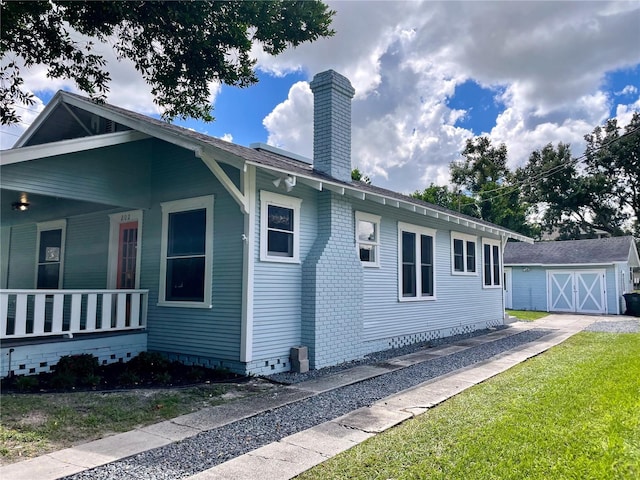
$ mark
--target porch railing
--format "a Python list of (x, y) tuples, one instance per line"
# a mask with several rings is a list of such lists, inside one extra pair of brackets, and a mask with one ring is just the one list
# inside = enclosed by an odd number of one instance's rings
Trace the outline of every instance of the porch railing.
[(148, 290), (19, 290), (1, 289), (0, 294), (0, 335), (2, 339), (15, 339), (59, 335), (66, 335), (70, 337), (78, 333), (111, 332), (146, 328), (148, 297)]

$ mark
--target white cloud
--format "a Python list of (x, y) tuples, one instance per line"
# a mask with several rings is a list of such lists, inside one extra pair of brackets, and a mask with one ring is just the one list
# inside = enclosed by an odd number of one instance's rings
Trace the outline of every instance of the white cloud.
[(308, 82), (297, 82), (290, 89), (288, 98), (274, 109), (263, 121), (264, 126), (270, 132), (267, 142), (274, 146), (288, 150), (309, 158), (313, 157), (313, 127), (312, 123), (313, 113), (313, 97)]
[[(584, 135), (608, 117), (615, 99), (602, 88), (606, 73), (640, 64), (640, 50), (628, 47), (640, 41), (637, 28), (640, 18), (640, 2), (371, 2), (328, 2), (337, 12), (334, 22), (336, 36), (291, 50), (276, 58), (259, 56), (259, 69), (280, 74), (295, 70), (304, 70), (310, 75), (332, 67), (349, 78), (357, 91), (353, 104), (352, 163), (371, 176), (374, 183), (402, 191), (422, 189), (432, 182), (447, 183), (449, 163), (457, 158), (471, 132), (455, 126), (456, 120), (470, 112), (452, 109), (446, 104), (458, 85), (470, 79), (485, 87), (501, 87), (504, 107), (489, 132), (495, 143), (507, 143), (512, 166), (522, 164), (532, 151), (550, 142), (570, 143), (575, 154), (581, 153)], [(307, 156), (311, 150), (312, 130), (303, 123), (311, 121), (311, 98), (306, 86), (295, 84), (286, 101), (277, 106), (264, 123), (269, 132), (269, 141)], [(619, 117), (629, 117), (634, 105), (619, 109)]]

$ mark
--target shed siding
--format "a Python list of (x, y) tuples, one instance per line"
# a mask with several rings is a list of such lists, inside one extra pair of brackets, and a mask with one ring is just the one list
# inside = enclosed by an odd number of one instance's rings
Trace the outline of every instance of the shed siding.
[[(302, 185), (297, 185), (288, 195), (284, 190), (274, 188), (272, 181), (274, 177), (259, 171), (256, 180), (257, 191), (255, 208), (257, 213), (256, 217), (254, 249), (255, 270), (254, 283), (254, 320), (253, 357), (255, 361), (266, 360), (272, 358), (288, 358), (290, 348), (301, 343), (302, 263), (307, 256), (317, 234), (316, 215), (316, 198), (315, 191)], [(260, 192), (263, 190), (302, 199), (300, 225), (300, 263), (260, 262)]]
[[(142, 246), (141, 283), (139, 287), (150, 290), (149, 299), (148, 346), (150, 350), (174, 354), (177, 358), (194, 357), (214, 358), (235, 361), (239, 360), (241, 312), (242, 247), (243, 217), (238, 206), (211, 172), (193, 153), (158, 141), (153, 148), (152, 189), (152, 207), (144, 212)], [(157, 305), (160, 268), (160, 244), (162, 232), (162, 216), (160, 202), (214, 194), (213, 263), (212, 292), (212, 308), (161, 307)]]
[(528, 267), (529, 271), (523, 271), (523, 267), (517, 266), (512, 267), (512, 303), (513, 309), (520, 310), (547, 311), (547, 279), (546, 268), (536, 267)]
[(547, 292), (548, 288), (547, 279), (547, 271), (568, 271), (605, 270), (606, 278), (605, 282), (607, 314), (617, 314), (617, 305), (620, 301), (616, 294), (616, 269), (613, 265), (605, 266), (598, 265), (590, 266), (574, 266), (570, 265), (554, 267), (526, 266), (517, 265), (512, 267), (512, 277), (513, 281), (512, 292), (513, 309), (520, 310), (548, 311), (548, 305)]

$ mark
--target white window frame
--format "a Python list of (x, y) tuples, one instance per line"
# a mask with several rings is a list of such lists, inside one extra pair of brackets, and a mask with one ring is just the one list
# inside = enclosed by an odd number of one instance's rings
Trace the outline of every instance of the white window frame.
[[(498, 240), (494, 240), (483, 238), (481, 243), (482, 245), (482, 256), (481, 275), (483, 288), (488, 289), (499, 289), (503, 288), (502, 284), (503, 280), (502, 249), (501, 242)], [(491, 246), (490, 250), (491, 254), (490, 264), (491, 276), (491, 284), (485, 284), (485, 246), (487, 245)], [(495, 271), (495, 260), (493, 252), (493, 247), (497, 247), (498, 249), (499, 272), (496, 280), (494, 273)]]
[(121, 223), (137, 222), (138, 226), (138, 235), (136, 245), (137, 252), (136, 259), (136, 269), (135, 288), (140, 289), (140, 283), (142, 244), (142, 236), (143, 214), (142, 210), (135, 210), (131, 211), (120, 212), (109, 215), (110, 221), (109, 249), (108, 252), (108, 265), (107, 284), (109, 289), (115, 289), (117, 284), (118, 258), (119, 236), (120, 232), (119, 229)]
[[(171, 307), (204, 308), (212, 308), (212, 281), (213, 259), (213, 217), (214, 195), (203, 196), (166, 202), (161, 203), (162, 217), (161, 252), (160, 275), (158, 302), (158, 306)], [(167, 251), (168, 243), (168, 232), (169, 214), (201, 209), (205, 209), (206, 228), (205, 229), (205, 262), (204, 285), (204, 298), (202, 302), (192, 301), (172, 301), (166, 300)]]
[[(381, 220), (380, 216), (364, 212), (356, 211), (355, 214), (355, 238), (356, 252), (359, 259), (360, 257), (360, 245), (364, 245), (373, 247), (374, 257), (374, 261), (366, 261), (360, 260), (363, 267), (380, 267), (380, 236), (381, 232), (380, 228)], [(358, 227), (360, 221), (373, 223), (376, 235), (375, 241), (363, 241), (359, 239)]]
[[(261, 204), (260, 215), (261, 219), (260, 240), (260, 260), (266, 262), (291, 263), (300, 263), (299, 255), (300, 245), (300, 216), (302, 199), (278, 194), (267, 191), (260, 191), (260, 198)], [(270, 255), (268, 251), (268, 207), (271, 205), (286, 208), (293, 210), (294, 217), (293, 228), (293, 250), (292, 257), (275, 255)]]
[[(451, 231), (451, 271), (452, 275), (473, 276), (477, 276), (478, 272), (478, 242), (476, 236), (465, 234), (459, 232)], [(455, 270), (455, 250), (454, 246), (455, 240), (459, 240), (463, 242), (463, 270), (459, 271)], [(474, 243), (475, 247), (475, 256), (474, 260), (475, 264), (475, 271), (469, 271), (467, 263), (468, 247), (468, 242)]]
[(66, 234), (66, 227), (67, 223), (66, 219), (37, 223), (37, 233), (36, 252), (35, 265), (34, 288), (38, 289), (38, 275), (40, 262), (39, 259), (41, 233), (45, 231), (57, 230), (61, 230), (61, 243), (59, 255), (59, 268), (58, 289), (63, 288), (64, 269)]
[[(436, 263), (436, 247), (437, 243), (436, 236), (437, 230), (429, 228), (401, 222), (398, 222), (398, 298), (400, 302), (431, 301), (436, 300), (436, 293), (437, 289), (436, 280), (437, 276)], [(420, 235), (432, 236), (432, 242), (433, 295), (422, 295), (422, 289), (421, 278), (419, 266), (419, 259), (421, 259), (420, 242), (416, 241), (416, 296), (414, 297), (407, 297), (403, 296), (403, 285), (402, 236), (403, 232), (407, 232), (415, 234), (417, 240)]]

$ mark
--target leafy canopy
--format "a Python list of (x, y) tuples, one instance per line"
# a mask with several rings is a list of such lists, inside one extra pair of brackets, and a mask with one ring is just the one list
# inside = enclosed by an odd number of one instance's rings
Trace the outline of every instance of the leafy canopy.
[(615, 119), (608, 120), (603, 127), (598, 126), (586, 137), (586, 152), (580, 160), (573, 159), (569, 145), (560, 143), (555, 148), (551, 143), (532, 153), (527, 164), (515, 173), (522, 185), (522, 199), (538, 206), (543, 227), (548, 231), (559, 231), (560, 237), (566, 239), (592, 235), (597, 228), (615, 236), (631, 233), (640, 234), (640, 138), (640, 113), (636, 112), (623, 132)]
[(2, 21), (0, 36), (0, 124), (10, 124), (20, 121), (14, 103), (34, 104), (33, 96), (23, 88), (22, 69), (39, 64), (47, 65), (49, 78), (72, 78), (79, 89), (99, 101), (104, 101), (109, 90), (110, 77), (103, 57), (98, 53), (97, 44), (110, 45), (120, 59), (130, 59), (149, 85), (165, 120), (190, 117), (213, 121), (209, 83), (216, 82), (242, 87), (256, 83), (255, 60), (251, 55), (252, 44), (257, 43), (269, 54), (277, 55), (287, 48), (333, 35), (330, 25), (335, 12), (319, 1), (117, 1), (14, 1), (0, 0), (0, 14)]

